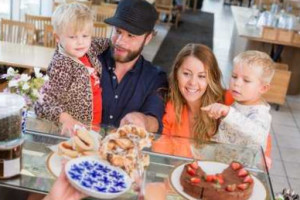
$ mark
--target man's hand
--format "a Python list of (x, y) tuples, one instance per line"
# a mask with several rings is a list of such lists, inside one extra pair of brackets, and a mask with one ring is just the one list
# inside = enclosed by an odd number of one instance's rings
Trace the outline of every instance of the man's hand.
[(64, 112), (65, 113), (61, 113), (59, 118), (59, 122), (62, 123), (62, 127), (61, 134), (63, 135), (67, 135), (72, 136), (74, 133), (74, 127), (75, 125), (79, 125), (83, 126), (83, 124), (76, 120), (70, 115), (69, 114)]
[(152, 132), (157, 132), (158, 130), (159, 124), (158, 126), (158, 121), (155, 117), (143, 114), (144, 113), (137, 112), (133, 112), (126, 114), (122, 119), (119, 126), (122, 126), (128, 124), (132, 124), (146, 129), (147, 131)]
[(229, 111), (230, 107), (219, 103), (216, 103), (209, 105), (205, 107), (202, 107), (201, 110), (207, 112), (209, 117), (216, 119), (220, 119), (218, 118), (223, 117), (227, 116), (227, 115)]

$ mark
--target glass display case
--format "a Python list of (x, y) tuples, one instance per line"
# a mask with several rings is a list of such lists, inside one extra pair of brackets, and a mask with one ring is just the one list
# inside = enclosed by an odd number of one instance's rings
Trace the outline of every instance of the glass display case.
[[(264, 194), (259, 194), (255, 198), (256, 200), (263, 199), (274, 199), (274, 196), (270, 180), (268, 171), (265, 164), (264, 155), (261, 149), (250, 149), (240, 146), (219, 144), (215, 143), (205, 144), (196, 144), (190, 140), (182, 138), (166, 137), (156, 134), (155, 133), (152, 147), (143, 149), (142, 153), (150, 155), (150, 165), (145, 169), (144, 180), (144, 186), (146, 199), (153, 199), (153, 194), (163, 193), (166, 199), (185, 199), (182, 194), (174, 184), (172, 177), (176, 171), (176, 167), (196, 159), (202, 162), (215, 162), (229, 164), (232, 160), (236, 160), (242, 162), (246, 168), (257, 180)], [(59, 127), (52, 123), (47, 121), (35, 119), (34, 114), (29, 112), (26, 121), (26, 132), (24, 135), (25, 140), (23, 145), (22, 158), (22, 165), (21, 174), (12, 178), (0, 180), (0, 186), (9, 187), (22, 190), (47, 194), (56, 178), (49, 164), (49, 160), (53, 152), (51, 147), (69, 138), (59, 135)], [(138, 192), (134, 188), (116, 199), (137, 199)], [(103, 126), (96, 132), (103, 137), (110, 133), (112, 127)], [(61, 163), (57, 163), (58, 167)]]

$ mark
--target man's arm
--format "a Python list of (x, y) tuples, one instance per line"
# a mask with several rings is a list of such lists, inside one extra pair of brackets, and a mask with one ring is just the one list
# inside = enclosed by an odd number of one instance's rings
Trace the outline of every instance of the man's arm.
[(143, 127), (150, 132), (162, 132), (162, 118), (164, 113), (165, 107), (164, 97), (168, 91), (168, 85), (167, 76), (165, 72), (161, 71), (156, 71), (152, 76), (151, 81), (147, 82), (147, 88), (148, 90), (142, 105), (138, 111), (129, 113), (125, 115), (122, 119), (120, 123), (121, 126), (125, 124), (134, 124)]
[(144, 113), (148, 118), (147, 122), (149, 122), (147, 126), (152, 132), (156, 132), (161, 133), (163, 127), (162, 120), (165, 110), (165, 98), (168, 92), (168, 84), (166, 72), (160, 71), (152, 80), (149, 95), (145, 98), (145, 100), (140, 110), (140, 112)]
[(153, 116), (149, 115), (146, 115), (140, 112), (133, 112), (126, 114), (122, 119), (119, 126), (122, 126), (126, 124), (133, 124), (144, 128), (149, 132), (157, 132), (159, 128), (159, 124), (157, 118)]

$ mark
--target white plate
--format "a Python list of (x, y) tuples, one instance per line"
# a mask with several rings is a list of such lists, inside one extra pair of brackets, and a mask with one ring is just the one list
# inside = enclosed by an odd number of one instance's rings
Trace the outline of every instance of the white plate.
[[(71, 159), (65, 156), (58, 155), (58, 153), (57, 152), (53, 152), (51, 153), (50, 153), (47, 159), (47, 167), (50, 172), (53, 176), (58, 177), (60, 175), (62, 168), (62, 161), (65, 160), (65, 163), (69, 161)], [(93, 157), (97, 157), (97, 158), (99, 157), (95, 156)], [(87, 157), (86, 155), (85, 157)], [(73, 159), (75, 159), (74, 157)]]
[(56, 177), (58, 177), (62, 169), (62, 160), (65, 159), (65, 158), (59, 155), (55, 152), (51, 152), (53, 153), (49, 154), (47, 161), (47, 167), (50, 172), (50, 173)]
[(121, 195), (130, 189), (132, 182), (130, 178), (125, 171), (120, 168), (112, 166), (108, 162), (97, 159), (94, 157), (83, 157), (79, 158), (73, 159), (66, 164), (65, 171), (66, 175), (70, 182), (75, 188), (84, 193), (90, 196), (97, 198), (110, 199), (115, 198)]
[[(197, 200), (197, 199), (189, 195), (183, 191), (183, 188), (180, 183), (180, 177), (184, 168), (184, 164), (182, 164), (174, 169), (171, 175), (171, 182), (176, 191), (186, 198), (190, 200)], [(207, 161), (198, 161), (198, 164), (203, 170), (205, 172), (208, 174), (213, 174), (220, 173), (225, 169), (229, 166), (228, 165), (223, 163)], [(263, 184), (254, 176), (252, 176), (254, 183), (253, 193), (252, 194), (248, 200), (265, 200), (266, 198), (266, 190)]]

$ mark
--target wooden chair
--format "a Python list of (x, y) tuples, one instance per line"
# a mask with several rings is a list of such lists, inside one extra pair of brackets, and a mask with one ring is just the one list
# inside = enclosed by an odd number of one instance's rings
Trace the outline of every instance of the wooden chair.
[(92, 0), (91, 3), (92, 1), (92, 5), (99, 5), (104, 1), (102, 0)]
[(51, 17), (45, 16), (39, 16), (35, 15), (25, 14), (25, 20), (26, 22), (31, 23), (35, 25), (36, 33), (36, 40), (37, 44), (42, 44), (43, 42), (44, 27), (46, 23), (47, 24), (50, 25), (51, 23)]
[(89, 7), (90, 9), (92, 5), (92, 1), (85, 0), (87, 1), (81, 0), (66, 0), (66, 3), (71, 3), (76, 2), (81, 3)]
[(0, 82), (0, 92), (2, 92), (7, 88), (8, 84), (8, 82), (6, 81), (2, 82)]
[(300, 1), (298, 0), (287, 0), (286, 2), (285, 0), (286, 7), (290, 6), (292, 8), (292, 12), (291, 10), (292, 14), (293, 14), (297, 16), (299, 16), (300, 14)]
[(76, 2), (81, 3), (89, 7), (90, 9), (92, 6), (92, 1), (87, 1), (71, 0), (66, 0), (62, 1), (53, 1), (53, 9), (52, 9), (54, 12), (57, 7), (58, 6), (63, 3), (71, 3)]
[(105, 19), (113, 16), (116, 10), (116, 7), (112, 6), (108, 4), (102, 4), (98, 6), (93, 6), (92, 8), (94, 11), (96, 15), (96, 17), (95, 17), (97, 22), (104, 22)]
[(2, 19), (1, 21), (1, 25), (0, 40), (14, 43), (27, 44), (33, 45), (35, 42), (35, 28), (34, 24), (12, 20)]
[(93, 37), (101, 37), (105, 38), (107, 37), (108, 25), (105, 24), (100, 22), (94, 22)]
[(175, 15), (175, 25), (176, 29), (178, 27), (178, 23), (180, 18), (181, 12), (179, 8), (179, 7), (173, 5), (173, 0), (155, 0), (155, 5), (156, 9), (159, 14), (159, 15), (163, 13), (164, 14), (168, 15), (168, 20), (169, 24), (172, 18), (172, 15)]
[(118, 5), (119, 4), (113, 3), (107, 3), (103, 2), (99, 5), (106, 7), (110, 7), (116, 9)]
[(55, 38), (53, 32), (53, 26), (51, 25), (45, 24), (44, 28), (43, 43), (44, 46), (47, 47), (55, 48), (56, 47), (56, 43)]
[(262, 96), (268, 101), (266, 102), (278, 104), (277, 105), (276, 111), (277, 110), (279, 109), (279, 105), (283, 105), (285, 101), (285, 99), (287, 92), (291, 75), (291, 73), (292, 72), (288, 71), (288, 66), (285, 64), (281, 64), (277, 63), (275, 66), (276, 69), (275, 72), (274, 76), (271, 82), (271, 87), (269, 91)]

